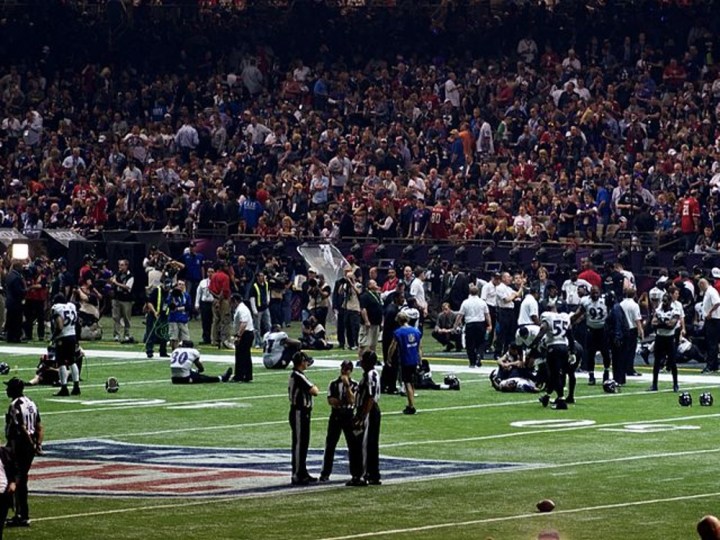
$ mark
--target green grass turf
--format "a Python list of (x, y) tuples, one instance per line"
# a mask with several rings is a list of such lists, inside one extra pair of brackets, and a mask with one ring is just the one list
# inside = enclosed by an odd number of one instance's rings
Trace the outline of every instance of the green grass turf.
[[(495, 393), (481, 374), (461, 374), (461, 392), (417, 392), (418, 416), (402, 416), (403, 397), (382, 396), (381, 455), (407, 458), (520, 463), (534, 466), (466, 476), (460, 478), (420, 479), (355, 490), (340, 485), (252, 497), (210, 499), (49, 497), (31, 494), (32, 528), (6, 531), (6, 538), (231, 539), (320, 539), (373, 533), (372, 538), (423, 539), (531, 539), (544, 529), (557, 529), (563, 539), (693, 539), (695, 523), (706, 513), (720, 514), (720, 493), (715, 465), (720, 453), (717, 409), (697, 407), (697, 396), (713, 385), (685, 385), (696, 401), (694, 408), (680, 408), (673, 392), (645, 393), (649, 380), (634, 381), (619, 395), (604, 395), (600, 386), (589, 388), (580, 380), (577, 404), (568, 411), (542, 409), (533, 395)], [(48, 449), (54, 441), (87, 438), (109, 438), (128, 443), (231, 448), (288, 448), (290, 435), (287, 423), (287, 372), (268, 371), (255, 365), (255, 381), (249, 385), (171, 386), (167, 360), (129, 360), (89, 356), (82, 396), (83, 400), (162, 399), (164, 404), (132, 409), (58, 401), (49, 387), (27, 389), (42, 411)], [(328, 407), (321, 395), (313, 413), (311, 448), (323, 448)], [(513, 427), (511, 422), (554, 419), (593, 420), (591, 427)], [(672, 426), (695, 426), (699, 429), (633, 433), (606, 430), (643, 422)], [(37, 360), (35, 354), (6, 356), (14, 375), (30, 378)], [(443, 355), (429, 342), (425, 351), (434, 358), (436, 381), (449, 369), (444, 362), (465, 363), (461, 355)], [(218, 400), (241, 404), (238, 408), (169, 410), (168, 405)], [(315, 366), (308, 374), (323, 391), (336, 372)], [(554, 514), (537, 514), (534, 503), (547, 497), (558, 504)], [(142, 345), (89, 344), (85, 348), (142, 351)], [(120, 393), (107, 395), (102, 384), (110, 375), (120, 378)], [(354, 357), (352, 352), (332, 351), (315, 357)], [(207, 363), (207, 373), (222, 373), (222, 364)], [(217, 349), (205, 348), (206, 353), (218, 354)]]

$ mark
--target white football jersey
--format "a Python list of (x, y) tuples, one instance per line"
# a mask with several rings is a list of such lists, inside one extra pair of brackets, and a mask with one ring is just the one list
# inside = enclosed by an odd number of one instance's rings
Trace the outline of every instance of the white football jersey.
[(520, 336), (519, 330), (516, 332), (515, 341), (516, 344), (524, 348), (529, 348), (540, 332), (540, 326), (532, 324), (524, 326), (528, 331), (528, 335), (525, 339)]
[(172, 352), (170, 364), (172, 377), (181, 377), (185, 378), (190, 376), (190, 373), (195, 361), (201, 357), (198, 349), (181, 347), (176, 349)]
[(72, 302), (54, 304), (51, 309), (52, 321), (53, 330), (55, 327), (55, 321), (58, 316), (63, 320), (63, 327), (59, 333), (59, 337), (67, 337), (76, 335), (76, 329), (75, 327), (78, 319), (77, 310)]
[(586, 296), (581, 299), (580, 304), (583, 308), (585, 315), (588, 328), (597, 329), (603, 328), (608, 314), (608, 309), (606, 305), (605, 300), (602, 296), (596, 301), (593, 301), (590, 296)]
[(541, 318), (542, 322), (548, 324), (548, 329), (544, 337), (545, 343), (548, 347), (555, 345), (569, 345), (568, 335), (571, 325), (570, 315), (566, 313), (560, 313), (548, 311), (542, 314)]
[(286, 332), (267, 332), (263, 338), (263, 364), (267, 367), (273, 367), (279, 363), (283, 354), (285, 341), (289, 338)]
[(658, 321), (662, 326), (658, 326), (656, 329), (656, 334), (660, 336), (673, 336), (675, 332), (676, 324), (671, 328), (666, 328), (665, 324), (669, 323), (674, 317), (679, 316), (675, 309), (674, 310), (671, 304), (670, 308), (666, 312), (661, 306), (656, 309), (654, 314)]

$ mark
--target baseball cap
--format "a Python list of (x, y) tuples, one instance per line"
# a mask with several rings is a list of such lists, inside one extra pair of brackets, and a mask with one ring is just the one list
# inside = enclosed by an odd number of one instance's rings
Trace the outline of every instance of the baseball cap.
[(716, 267), (714, 267), (713, 269), (712, 267), (711, 273), (712, 277), (716, 278), (720, 278), (720, 268)]
[(8, 395), (13, 396), (19, 396), (23, 394), (25, 384), (22, 380), (16, 377), (14, 377), (4, 383), (7, 387)]

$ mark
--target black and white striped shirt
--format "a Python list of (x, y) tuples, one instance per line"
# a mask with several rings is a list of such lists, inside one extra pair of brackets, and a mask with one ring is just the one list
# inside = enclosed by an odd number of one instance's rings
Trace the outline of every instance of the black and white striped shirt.
[(374, 368), (364, 374), (358, 388), (358, 397), (356, 401), (358, 410), (362, 411), (369, 399), (374, 399), (376, 406), (379, 402), (380, 394), (380, 377), (378, 373)]
[(24, 433), (25, 429), (34, 443), (35, 435), (41, 420), (37, 406), (31, 399), (25, 396), (22, 396), (13, 400), (10, 405), (6, 417), (6, 435), (8, 443), (13, 443), (25, 444), (30, 443)]
[(313, 398), (310, 391), (314, 385), (306, 376), (303, 372), (294, 369), (291, 374), (289, 379), (288, 392), (291, 407), (297, 409), (312, 409), (313, 403)]
[[(349, 402), (347, 389), (339, 376), (338, 378), (330, 383), (328, 387), (328, 398), (336, 398), (341, 404), (337, 409), (352, 409), (353, 404)], [(354, 394), (357, 394), (358, 388), (358, 383), (351, 379), (350, 382), (350, 388)]]

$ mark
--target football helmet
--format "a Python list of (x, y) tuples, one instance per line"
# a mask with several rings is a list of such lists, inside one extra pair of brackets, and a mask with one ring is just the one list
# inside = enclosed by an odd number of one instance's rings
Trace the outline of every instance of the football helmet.
[(444, 384), (448, 386), (452, 390), (460, 390), (460, 382), (458, 378), (454, 374), (450, 373), (445, 376), (444, 380)]
[(680, 406), (686, 407), (692, 405), (692, 397), (688, 392), (684, 392), (679, 395), (678, 401)]
[(603, 387), (604, 392), (609, 393), (617, 393), (619, 390), (619, 385), (614, 380), (610, 379), (605, 381), (604, 380)]
[[(699, 402), (701, 406), (712, 406), (714, 402), (713, 396), (709, 393), (705, 392), (699, 395)], [(2, 366), (2, 364), (0, 364), (0, 369)]]
[(6, 375), (10, 372), (10, 368), (8, 364), (5, 362), (0, 362), (0, 374), (2, 375)]
[(106, 391), (109, 393), (117, 393), (119, 390), (119, 383), (117, 378), (113, 377), (109, 377), (106, 382), (105, 385)]

